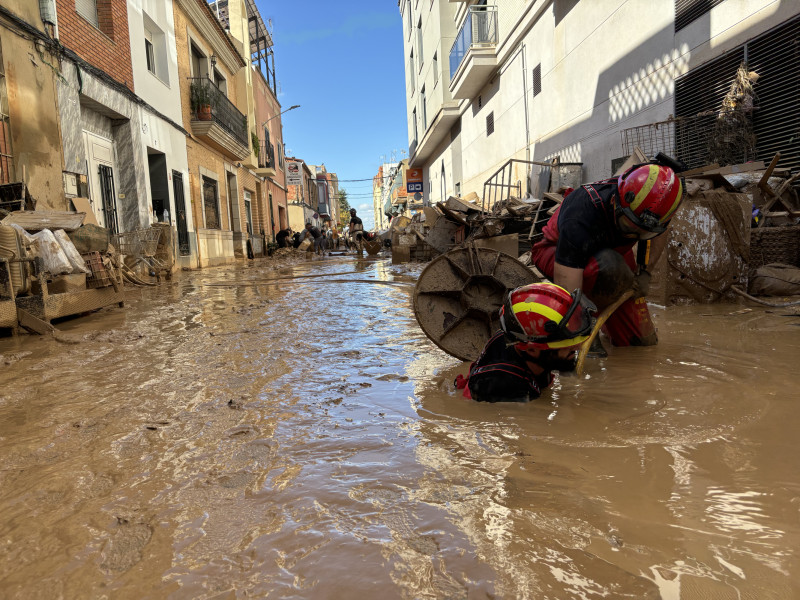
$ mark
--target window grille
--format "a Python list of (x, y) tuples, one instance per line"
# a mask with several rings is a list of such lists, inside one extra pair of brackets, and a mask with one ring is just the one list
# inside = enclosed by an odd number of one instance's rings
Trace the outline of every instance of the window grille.
[(541, 93), (541, 64), (538, 64), (533, 70), (533, 95), (534, 97)]
[(492, 110), (486, 118), (486, 126), (487, 136), (491, 135), (494, 131), (494, 115)]
[[(746, 69), (760, 75), (753, 87), (756, 96), (753, 108), (746, 116), (751, 125), (754, 138), (754, 155), (738, 157), (738, 162), (755, 159), (769, 162), (777, 152), (781, 152), (780, 168), (800, 169), (800, 145), (796, 142), (800, 135), (800, 112), (796, 108), (800, 100), (800, 18), (795, 17), (717, 58), (690, 71), (675, 81), (675, 112), (678, 117), (708, 120), (707, 129), (718, 124), (717, 114), (722, 107), (722, 100), (730, 89), (740, 65), (746, 61)], [(691, 138), (676, 128), (676, 147), (688, 146), (691, 157), (699, 153), (695, 166), (701, 166), (709, 161), (704, 159), (701, 137)]]
[(681, 30), (716, 6), (722, 3), (725, 0), (676, 0), (675, 5), (675, 32)]

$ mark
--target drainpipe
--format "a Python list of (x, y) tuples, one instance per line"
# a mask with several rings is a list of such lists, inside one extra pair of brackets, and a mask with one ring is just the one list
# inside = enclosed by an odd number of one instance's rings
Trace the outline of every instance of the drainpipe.
[[(519, 48), (516, 53), (522, 53), (522, 70), (523, 84), (525, 121), (526, 141), (526, 151), (525, 160), (531, 161), (530, 140), (529, 109), (529, 103), (527, 87), (527, 72), (525, 50), (525, 44), (521, 43)], [(526, 173), (526, 191), (530, 192), (529, 186), (530, 178), (530, 165), (527, 166)]]

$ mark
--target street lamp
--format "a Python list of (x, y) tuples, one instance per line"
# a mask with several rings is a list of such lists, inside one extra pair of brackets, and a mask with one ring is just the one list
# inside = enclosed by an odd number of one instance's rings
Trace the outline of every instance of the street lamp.
[(266, 123), (267, 123), (273, 119), (278, 117), (287, 112), (293, 110), (297, 108), (300, 108), (300, 105), (293, 105), (280, 113), (271, 117), (262, 123), (262, 127), (266, 125)]

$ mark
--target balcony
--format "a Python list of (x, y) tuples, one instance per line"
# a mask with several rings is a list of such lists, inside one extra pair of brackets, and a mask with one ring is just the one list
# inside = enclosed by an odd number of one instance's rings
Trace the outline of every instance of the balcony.
[(251, 150), (247, 128), (247, 119), (212, 81), (207, 78), (190, 78), (190, 88), (191, 106), (193, 112), (191, 122), (192, 133), (206, 143), (232, 159), (243, 160), (250, 156)]
[(458, 121), (460, 114), (458, 101), (449, 101), (441, 104), (439, 109), (420, 140), (415, 140), (411, 145), (409, 149), (410, 153), (410, 159), (409, 166), (416, 167), (424, 166), (426, 160), (432, 153), (440, 143), (449, 133), (454, 124)]
[(449, 88), (454, 99), (472, 99), (487, 82), (497, 66), (496, 46), (498, 41), (497, 10), (495, 6), (470, 6), (464, 23), (451, 49), (449, 58), (451, 79)]
[(258, 164), (255, 173), (261, 176), (264, 176), (272, 178), (276, 175), (276, 165), (275, 160), (274, 145), (263, 140), (259, 140)]

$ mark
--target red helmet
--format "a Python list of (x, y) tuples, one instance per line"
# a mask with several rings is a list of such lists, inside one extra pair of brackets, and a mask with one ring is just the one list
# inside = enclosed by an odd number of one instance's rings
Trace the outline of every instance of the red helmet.
[(560, 349), (579, 345), (587, 339), (594, 324), (592, 313), (597, 310), (592, 303), (583, 297), (579, 289), (572, 294), (559, 286), (551, 283), (537, 283), (516, 288), (509, 293), (500, 312), (500, 324), (508, 342), (520, 350), (537, 349)]
[(653, 164), (634, 165), (618, 178), (619, 200), (615, 208), (618, 222), (620, 213), (629, 219), (635, 227), (645, 233), (641, 238), (652, 237), (665, 231), (671, 217), (680, 204), (683, 196), (683, 187), (680, 179), (671, 168)]

